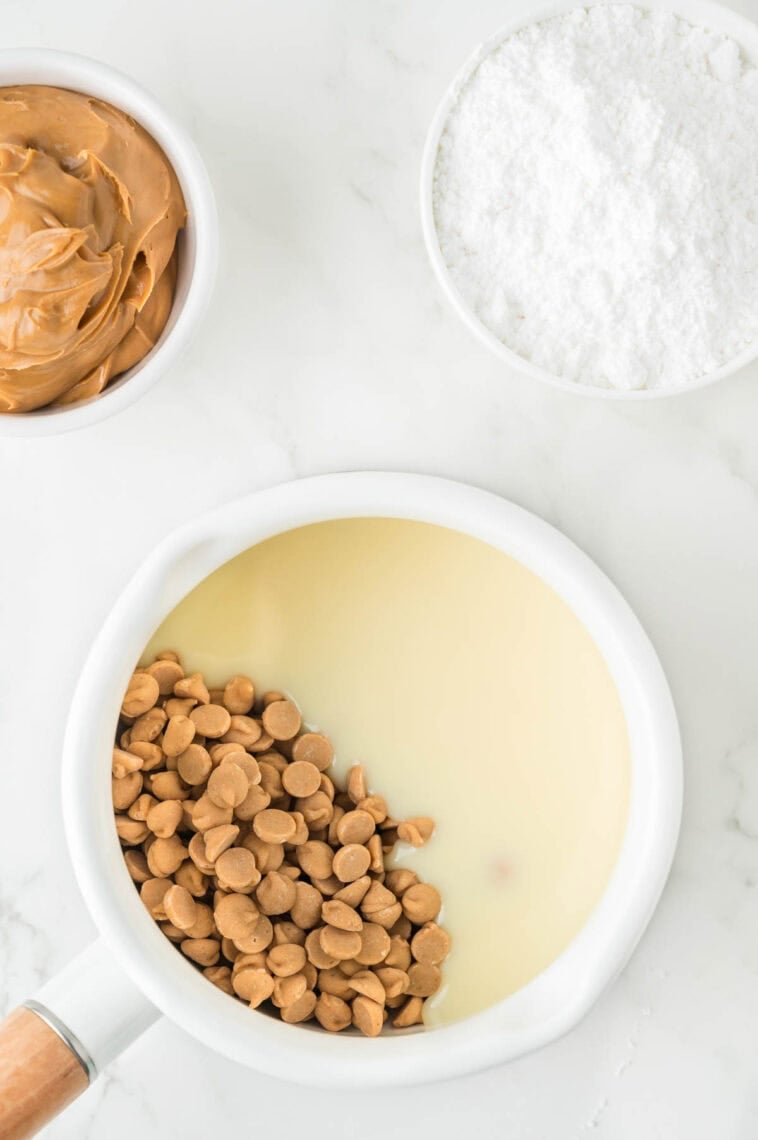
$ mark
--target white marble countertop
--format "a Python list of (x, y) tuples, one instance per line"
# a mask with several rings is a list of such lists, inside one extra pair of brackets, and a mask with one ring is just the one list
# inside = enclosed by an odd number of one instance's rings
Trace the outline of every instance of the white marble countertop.
[[(211, 5), (175, 0), (134, 0), (127, 6), (83, 0), (9, 0), (3, 7), (3, 45), (51, 45), (99, 56), (141, 80), (191, 129), (208, 162), (220, 208), (224, 254), (214, 303), (188, 358), (135, 407), (91, 430), (44, 441), (4, 441), (0, 447), (0, 739), (4, 800), (0, 838), (0, 1004), (9, 1009), (86, 944), (94, 933), (65, 852), (58, 792), (60, 748), (69, 697), (87, 648), (116, 595), (152, 545), (179, 521), (241, 492), (310, 473), (352, 468), (391, 468), (445, 474), (497, 491), (556, 524), (598, 561), (635, 606), (667, 669), (681, 718), (687, 776), (683, 837), (663, 902), (628, 969), (582, 1025), (565, 1040), (515, 1064), (442, 1086), (336, 1097), (270, 1081), (226, 1061), (162, 1021), (46, 1133), (57, 1140), (269, 1135), (301, 1131), (320, 1140), (385, 1137), (453, 1136), (635, 1140), (753, 1140), (758, 1129), (755, 1031), (758, 1024), (758, 448), (758, 366), (702, 394), (632, 408), (549, 391), (509, 373), (463, 330), (435, 288), (418, 229), (417, 178), (424, 131), (444, 86), (470, 47), (504, 21), (517, 0), (328, 0), (307, 4), (228, 0)], [(758, 18), (758, 0), (742, 0), (741, 11)]]

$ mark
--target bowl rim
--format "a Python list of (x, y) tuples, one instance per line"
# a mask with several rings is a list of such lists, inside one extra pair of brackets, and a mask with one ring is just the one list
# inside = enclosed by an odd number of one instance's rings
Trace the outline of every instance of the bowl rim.
[[(63, 751), (62, 792), (65, 829), (75, 873), (90, 913), (116, 960), (155, 1005), (188, 1032), (230, 1058), (276, 1077), (324, 1087), (381, 1087), (450, 1078), (520, 1056), (556, 1038), (578, 1023), (623, 967), (649, 921), (667, 878), (678, 836), (682, 797), (681, 747), (673, 701), (657, 656), (634, 614), (604, 573), (566, 537), (536, 516), (493, 494), (440, 478), (392, 473), (357, 472), (319, 476), (274, 486), (218, 508), (178, 528), (150, 554), (113, 607), (89, 653), (72, 701)], [(627, 718), (632, 756), (632, 791), (626, 835), (611, 879), (589, 920), (557, 960), (518, 992), (483, 1012), (444, 1027), (368, 1040), (311, 1033), (269, 1018), (250, 1018), (249, 1010), (229, 1000), (179, 957), (145, 912), (124, 867), (112, 820), (109, 763), (93, 766), (93, 756), (109, 757), (120, 698), (134, 664), (160, 621), (194, 585), (235, 554), (271, 536), (313, 522), (346, 517), (389, 517), (415, 519), (454, 528), (499, 548), (529, 567), (564, 597), (597, 642), (618, 687)]]
[(594, 0), (584, 6), (576, 0), (547, 0), (530, 10), (522, 8), (470, 52), (447, 86), (437, 106), (426, 134), (420, 167), (419, 190), (421, 228), (428, 257), (438, 284), (456, 314), (473, 335), (503, 362), (529, 378), (538, 380), (554, 389), (593, 399), (642, 402), (684, 395), (706, 388), (736, 373), (758, 358), (758, 337), (754, 345), (703, 377), (669, 388), (623, 390), (599, 387), (563, 378), (536, 365), (512, 349), (490, 331), (468, 305), (458, 290), (442, 255), (434, 218), (433, 195), (434, 175), (439, 142), (449, 115), (467, 81), (485, 57), (511, 35), (525, 27), (585, 7), (631, 6), (645, 10), (668, 12), (688, 22), (708, 27), (733, 38), (751, 62), (758, 66), (758, 24), (714, 0)]
[(138, 399), (163, 376), (185, 349), (207, 309), (213, 289), (218, 258), (218, 218), (213, 190), (203, 159), (188, 133), (148, 91), (126, 74), (104, 62), (74, 53), (44, 48), (9, 48), (0, 50), (0, 87), (24, 83), (56, 86), (98, 97), (130, 115), (158, 142), (173, 167), (185, 198), (188, 214), (187, 226), (180, 232), (181, 256), (188, 259), (188, 286), (182, 300), (175, 297), (167, 326), (157, 344), (141, 361), (111, 382), (101, 394), (62, 408), (43, 408), (24, 413), (0, 413), (0, 438), (52, 436), (88, 426), (113, 415)]

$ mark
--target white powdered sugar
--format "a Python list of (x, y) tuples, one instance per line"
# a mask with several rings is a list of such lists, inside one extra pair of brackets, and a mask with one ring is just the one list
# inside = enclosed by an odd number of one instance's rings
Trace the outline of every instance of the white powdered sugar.
[(758, 71), (745, 62), (735, 42), (669, 14), (621, 6), (599, 6), (544, 20), (513, 34), (485, 57), (462, 87), (441, 136), (434, 178), (434, 211), (441, 252), (461, 297), (491, 332), (518, 354), (551, 373), (587, 385), (618, 389), (669, 388), (696, 380), (745, 352), (758, 334)]

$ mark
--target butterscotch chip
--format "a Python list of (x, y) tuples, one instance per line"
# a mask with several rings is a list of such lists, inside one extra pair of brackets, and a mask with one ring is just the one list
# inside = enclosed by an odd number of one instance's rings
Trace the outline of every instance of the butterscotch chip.
[(361, 905), (361, 912), (365, 918), (389, 929), (401, 915), (402, 909), (392, 892), (376, 880), (371, 885)]
[(135, 883), (142, 884), (152, 877), (148, 867), (145, 855), (142, 851), (134, 850), (129, 850), (124, 852), (124, 860), (130, 875), (132, 879)]
[(167, 697), (171, 695), (175, 684), (183, 677), (184, 672), (178, 661), (162, 658), (157, 660), (147, 667), (145, 671), (153, 677), (158, 684), (160, 696)]
[(240, 844), (252, 851), (255, 856), (258, 869), (265, 875), (267, 872), (279, 870), (284, 860), (284, 847), (279, 844), (269, 844), (260, 839), (254, 832), (249, 832)]
[(321, 928), (319, 932), (319, 937), (321, 948), (327, 956), (338, 961), (354, 959), (359, 952), (362, 946), (360, 933), (341, 929), (328, 925)]
[(296, 804), (297, 808), (302, 814), (312, 832), (321, 827), (327, 827), (333, 815), (333, 803), (323, 791), (317, 791), (310, 796), (297, 799)]
[(431, 837), (435, 828), (434, 820), (428, 817), (414, 817), (398, 824), (397, 831), (399, 839), (410, 844), (414, 847), (422, 847)]
[(183, 845), (179, 837), (174, 834), (167, 838), (156, 838), (151, 844), (146, 853), (149, 868), (156, 877), (166, 877), (173, 874), (188, 855), (187, 849)]
[(242, 802), (236, 806), (235, 811), (237, 818), (243, 821), (250, 821), (254, 819), (256, 815), (268, 808), (271, 801), (270, 797), (259, 784), (250, 786), (247, 794)]
[(272, 801), (283, 797), (284, 791), (280, 774), (277, 769), (261, 760), (259, 766), (261, 778), (260, 784), (263, 789), (270, 797)]
[(312, 883), (319, 891), (324, 896), (331, 896), (337, 893), (342, 884), (333, 874), (324, 879), (314, 877), (311, 879)]
[(274, 944), (279, 945), (286, 943), (293, 943), (303, 946), (305, 942), (305, 932), (298, 927), (292, 922), (288, 920), (284, 920), (274, 923)]
[(231, 971), (228, 966), (217, 966), (213, 967), (208, 967), (203, 970), (203, 974), (218, 988), (230, 996), (234, 994), (231, 977)]
[(407, 939), (393, 935), (390, 940), (390, 948), (385, 960), (386, 966), (396, 968), (406, 973), (411, 963), (411, 950)]
[(287, 700), (285, 694), (277, 690), (269, 690), (263, 693), (261, 700), (261, 704), (263, 708), (274, 702), (278, 701)]
[(411, 886), (402, 894), (402, 908), (407, 918), (415, 924), (420, 925), (436, 918), (441, 908), (441, 898), (438, 891), (431, 885), (424, 883), (418, 883)]
[(202, 872), (209, 875), (214, 873), (214, 864), (208, 859), (203, 834), (196, 834), (191, 837), (188, 846), (188, 851), (190, 858), (195, 866)]
[(176, 715), (168, 720), (163, 736), (162, 747), (165, 754), (170, 757), (177, 757), (189, 747), (195, 737), (196, 726), (188, 716)]
[(231, 982), (234, 992), (241, 998), (256, 1007), (263, 1001), (270, 997), (274, 988), (274, 983), (268, 970), (248, 966), (234, 971)]
[(313, 1016), (317, 1000), (315, 993), (311, 990), (306, 990), (304, 994), (295, 1002), (281, 1010), (281, 1017), (283, 1021), (293, 1024), (302, 1022), (309, 1019)]
[(124, 811), (130, 806), (141, 792), (143, 785), (143, 778), (141, 772), (135, 771), (119, 779), (111, 779), (113, 807), (117, 810)]
[(199, 704), (205, 704), (209, 703), (210, 698), (208, 690), (200, 673), (195, 673), (177, 681), (174, 686), (174, 696), (181, 698), (192, 698)]
[(318, 998), (314, 1010), (315, 1016), (322, 1028), (332, 1032), (338, 1032), (346, 1028), (351, 1024), (352, 1016), (350, 1006), (340, 997), (332, 993), (322, 992)]
[[(252, 968), (266, 970), (266, 963), (267, 953), (265, 950), (254, 953), (242, 953), (235, 948), (232, 943), (232, 947), (235, 956), (233, 960), (233, 973), (235, 974), (243, 969)], [(222, 941), (222, 953), (224, 948)]]
[(368, 868), (373, 872), (379, 874), (383, 873), (384, 869), (384, 856), (382, 842), (381, 838), (379, 834), (374, 834), (368, 840), (366, 844), (371, 860)]
[(219, 855), (215, 863), (215, 872), (221, 882), (226, 886), (237, 892), (246, 892), (258, 885), (261, 879), (261, 875), (256, 866), (254, 855), (248, 849), (241, 847), (235, 847), (226, 850)]
[(259, 785), (262, 779), (259, 765), (255, 758), (235, 745), (219, 745), (219, 749), (232, 749), (221, 754), (219, 762), (220, 767), (227, 763), (234, 763), (244, 771), (250, 785)]
[(359, 993), (352, 1003), (352, 1022), (364, 1035), (372, 1037), (379, 1035), (383, 1026), (384, 1018), (383, 1005)]
[(376, 974), (369, 970), (361, 970), (352, 975), (350, 982), (351, 987), (359, 994), (362, 994), (374, 1001), (378, 1004), (383, 1005), (385, 1001), (386, 997), (385, 989)]
[(393, 926), (389, 928), (391, 937), (397, 936), (406, 940), (411, 937), (413, 930), (411, 921), (402, 913)]
[(147, 672), (137, 671), (131, 676), (121, 708), (122, 714), (127, 717), (137, 718), (153, 707), (159, 698), (160, 692), (157, 680)]
[(243, 675), (234, 675), (226, 684), (223, 691), (223, 704), (231, 715), (246, 715), (254, 705), (255, 693), (254, 684), (250, 678)]
[(166, 921), (159, 924), (160, 929), (167, 938), (174, 942), (180, 942), (187, 936), (185, 932), (170, 922)]
[(114, 747), (112, 755), (112, 774), (114, 778), (121, 779), (127, 775), (140, 770), (143, 766), (143, 760), (139, 755)]
[(185, 933), (191, 938), (207, 938), (218, 933), (214, 918), (213, 912), (209, 906), (203, 903), (196, 903), (196, 919), (194, 924)]
[(243, 749), (247, 749), (254, 745), (260, 739), (262, 732), (261, 725), (253, 718), (243, 715), (232, 715), (229, 728), (224, 734), (222, 738), (225, 743), (233, 743), (241, 745)]
[(158, 802), (154, 797), (144, 792), (135, 799), (128, 809), (128, 815), (130, 819), (142, 822), (146, 822), (148, 814), (151, 808), (155, 806)]
[(219, 826), (232, 823), (233, 807), (220, 807), (212, 801), (206, 792), (197, 801), (192, 812), (192, 823), (197, 831), (204, 832)]
[(255, 929), (260, 916), (258, 908), (249, 895), (243, 894), (231, 893), (222, 898), (214, 909), (214, 917), (216, 925), (223, 936), (230, 938), (237, 944), (251, 935)]
[(438, 965), (442, 962), (449, 952), (450, 948), (450, 937), (446, 931), (433, 922), (428, 922), (416, 933), (411, 942), (412, 953), (417, 962)]
[(144, 881), (140, 889), (140, 898), (153, 918), (158, 920), (167, 918), (163, 904), (163, 898), (172, 885), (170, 879), (153, 877)]
[(416, 873), (409, 869), (405, 868), (397, 868), (387, 872), (385, 879), (385, 884), (399, 899), (405, 890), (419, 881)]
[[(210, 864), (215, 864), (219, 857), (233, 845), (239, 835), (239, 826), (232, 824), (224, 824), (208, 829), (203, 836), (205, 847), (205, 856)], [(255, 865), (255, 859), (252, 864)]]
[(309, 987), (304, 973), (296, 973), (285, 977), (275, 977), (272, 998), (273, 1004), (278, 1008), (284, 1008), (299, 1000)]
[(150, 786), (151, 792), (158, 800), (185, 800), (191, 795), (176, 771), (166, 771), (153, 774), (150, 778)]
[(229, 729), (231, 725), (231, 715), (223, 705), (209, 703), (200, 705), (190, 712), (190, 719), (193, 723), (197, 732), (209, 739), (217, 739), (222, 737)]
[(333, 782), (329, 776), (325, 773), (320, 773), (319, 784), (319, 788), (329, 799), (333, 803), (336, 797), (336, 790)]
[(320, 922), (321, 914), (322, 897), (319, 891), (311, 885), (301, 882), (294, 883), (296, 895), (295, 901), (291, 907), (291, 919), (301, 929), (310, 930)]
[(143, 842), (149, 836), (149, 829), (144, 821), (130, 819), (129, 817), (121, 816), (116, 818), (116, 831), (121, 842), (129, 846), (135, 846)]
[(291, 795), (298, 797), (308, 797), (319, 789), (321, 782), (321, 773), (316, 766), (306, 761), (295, 761), (282, 772), (282, 783), (286, 791)]
[(142, 772), (148, 772), (160, 767), (163, 763), (164, 758), (160, 746), (150, 742), (144, 741), (131, 741), (129, 748), (129, 752), (139, 757), (142, 761)]
[(267, 959), (267, 966), (272, 973), (281, 977), (285, 977), (301, 972), (306, 963), (306, 953), (304, 947), (296, 944), (291, 943), (274, 946), (269, 952)]
[(342, 901), (328, 900), (323, 903), (321, 914), (324, 922), (339, 929), (352, 932), (360, 932), (363, 927), (363, 922), (358, 912)]
[(129, 747), (138, 742), (154, 742), (162, 731), (167, 721), (167, 714), (162, 708), (153, 708), (137, 718), (131, 727)]
[(242, 956), (241, 953), (230, 939), (223, 937), (221, 942), (222, 950), (222, 954), (226, 960), (236, 965), (237, 960)]
[(293, 760), (297, 762), (302, 761), (312, 764), (320, 771), (325, 771), (333, 761), (334, 755), (334, 750), (329, 740), (321, 734), (315, 733), (305, 733), (294, 742), (292, 753)]
[(262, 879), (255, 893), (256, 900), (263, 914), (284, 914), (291, 911), (297, 897), (295, 885), (293, 881), (277, 871), (269, 871)]
[(147, 812), (146, 823), (151, 832), (161, 838), (169, 838), (175, 833), (183, 817), (182, 803), (178, 800), (166, 800), (157, 802), (153, 801), (155, 805)]
[(301, 715), (296, 705), (288, 700), (271, 701), (265, 708), (262, 715), (263, 728), (274, 741), (286, 741), (295, 737), (301, 726)]
[(347, 794), (350, 800), (356, 805), (367, 798), (368, 793), (367, 789), (364, 768), (360, 765), (355, 765), (350, 770), (348, 774), (347, 785)]
[(277, 770), (281, 775), (288, 766), (288, 760), (284, 755), (271, 748), (263, 753), (257, 753), (257, 759), (259, 763), (267, 763)]
[(375, 975), (379, 980), (384, 988), (386, 997), (391, 999), (407, 993), (409, 982), (408, 974), (405, 971), (389, 966), (378, 967)]
[(334, 895), (334, 899), (345, 903), (352, 908), (358, 907), (361, 903), (371, 885), (372, 881), (368, 875), (364, 875), (357, 879), (353, 882), (341, 887)]
[(374, 833), (376, 825), (373, 816), (369, 813), (359, 809), (344, 813), (337, 826), (337, 837), (342, 845), (355, 844), (365, 844)]
[(156, 661), (170, 661), (181, 664), (181, 659), (179, 654), (173, 650), (168, 649), (160, 651), (156, 655)]
[(257, 753), (265, 752), (270, 749), (273, 743), (273, 739), (266, 733), (261, 730), (261, 735), (258, 740), (248, 746), (251, 753)]
[(332, 968), (336, 966), (339, 959), (328, 954), (321, 942), (321, 933), (324, 928), (312, 930), (306, 937), (304, 946), (308, 960), (319, 970)]
[(288, 842), (295, 833), (297, 824), (290, 814), (279, 809), (268, 808), (257, 813), (253, 820), (253, 827), (256, 835), (265, 842), (275, 844)]
[(346, 977), (351, 978), (355, 973), (360, 972), (363, 967), (357, 960), (350, 960), (339, 963), (339, 968)]
[(399, 1013), (393, 1018), (392, 1023), (393, 1027), (398, 1028), (406, 1028), (421, 1022), (422, 1020), (423, 1002), (420, 997), (415, 996), (409, 998), (407, 1002), (402, 1006)]
[(388, 956), (391, 944), (389, 935), (383, 927), (371, 922), (364, 922), (363, 929), (360, 934), (361, 944), (359, 951), (354, 955), (356, 961), (363, 965), (375, 965), (384, 961)]
[(352, 988), (348, 979), (339, 967), (334, 967), (320, 970), (318, 975), (317, 984), (321, 994), (328, 993), (339, 997), (346, 1001), (350, 1000), (355, 996), (355, 992)]
[(193, 961), (202, 966), (206, 967), (216, 965), (220, 956), (220, 947), (217, 941), (210, 939), (190, 939), (183, 940), (180, 946), (182, 952)]
[(336, 848), (340, 845), (340, 841), (338, 837), (337, 830), (340, 821), (346, 813), (344, 809), (336, 803), (332, 803), (332, 817), (328, 826), (326, 839), (331, 846)]
[(235, 944), (246, 953), (251, 953), (265, 950), (271, 943), (273, 939), (273, 926), (267, 916), (261, 915), (251, 934), (240, 939), (235, 939)]
[(309, 830), (306, 822), (302, 814), (296, 810), (290, 813), (295, 822), (296, 826), (295, 833), (288, 842), (293, 846), (300, 846), (306, 843), (309, 838)]
[(374, 820), (376, 825), (381, 825), (387, 820), (388, 816), (387, 805), (385, 799), (379, 795), (370, 795), (358, 802), (358, 809), (366, 812), (371, 815)]
[(194, 898), (201, 898), (206, 894), (208, 887), (208, 880), (206, 875), (190, 860), (186, 860), (175, 873), (174, 878), (177, 884), (184, 887)]
[(190, 712), (196, 706), (197, 701), (191, 698), (181, 698), (173, 697), (166, 700), (164, 707), (166, 714), (169, 718), (173, 716), (179, 715), (188, 717)]
[(191, 894), (182, 886), (175, 884), (166, 892), (163, 901), (164, 910), (169, 921), (181, 931), (185, 931), (194, 925), (197, 915), (197, 909), (195, 901)]
[(333, 873), (343, 884), (355, 881), (365, 875), (370, 865), (370, 854), (364, 846), (356, 844), (348, 844), (335, 853), (333, 861)]
[(407, 969), (409, 981), (407, 991), (411, 996), (428, 997), (437, 992), (441, 983), (441, 972), (438, 966), (427, 962), (415, 962)]
[(296, 854), (299, 865), (306, 874), (315, 878), (328, 878), (332, 871), (333, 849), (325, 842), (310, 840), (299, 846)]
[(206, 794), (215, 805), (222, 808), (233, 808), (243, 802), (250, 788), (249, 782), (245, 773), (239, 766), (232, 762), (223, 763), (210, 774), (207, 785)]

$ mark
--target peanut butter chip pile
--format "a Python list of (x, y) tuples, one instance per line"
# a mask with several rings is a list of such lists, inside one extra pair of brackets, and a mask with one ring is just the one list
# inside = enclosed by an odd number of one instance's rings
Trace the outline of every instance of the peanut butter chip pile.
[(292, 1024), (315, 1019), (324, 1029), (336, 1033), (352, 1025), (367, 1036), (378, 1036), (387, 1020), (398, 1030), (422, 1022), (424, 1001), (441, 987), (441, 964), (451, 948), (449, 934), (436, 923), (442, 902), (437, 890), (408, 869), (387, 869), (384, 861), (399, 839), (419, 847), (431, 837), (435, 823), (425, 816), (395, 822), (382, 796), (368, 793), (364, 769), (353, 766), (343, 789), (327, 774), (335, 753), (326, 736), (303, 730), (299, 708), (279, 692), (267, 692), (258, 700), (251, 679), (234, 675), (221, 690), (209, 690), (201, 674), (186, 675), (176, 654), (165, 651), (151, 665), (134, 673), (124, 698), (113, 755), (112, 784), (116, 827), (126, 865), (144, 904), (165, 935), (220, 989), (255, 1008), (264, 1008)]

